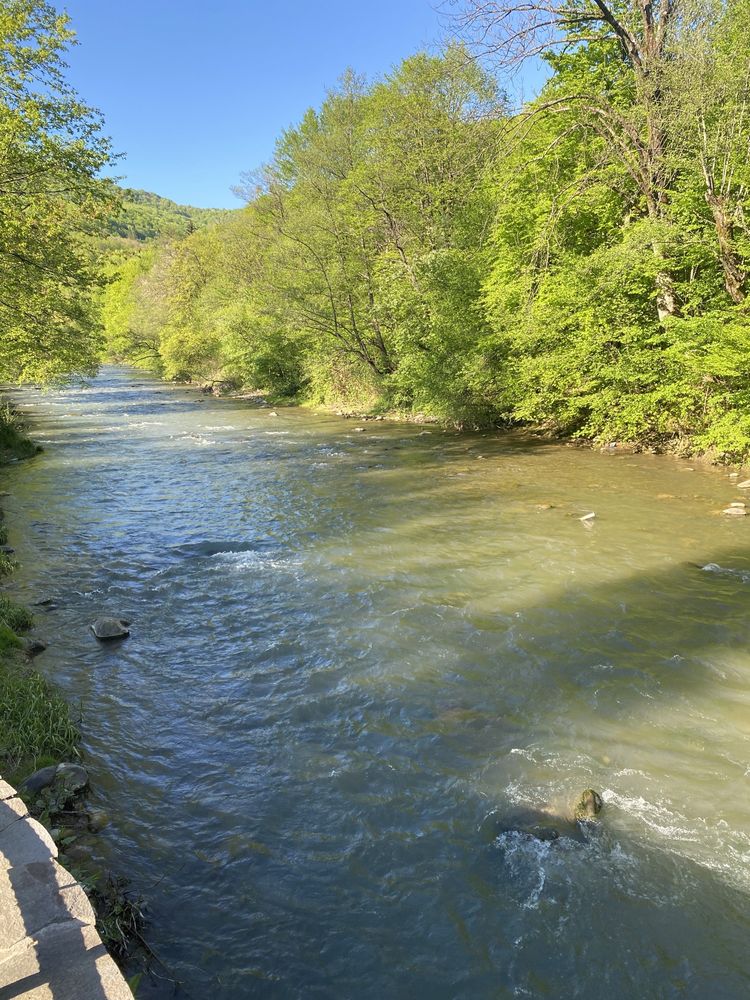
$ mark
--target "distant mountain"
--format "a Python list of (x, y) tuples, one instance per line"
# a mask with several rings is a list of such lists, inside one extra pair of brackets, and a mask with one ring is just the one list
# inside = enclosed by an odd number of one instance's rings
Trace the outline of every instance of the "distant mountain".
[(126, 188), (122, 192), (123, 202), (121, 211), (109, 219), (106, 229), (109, 235), (139, 242), (145, 242), (159, 238), (180, 239), (197, 229), (218, 221), (227, 216), (230, 210), (197, 208), (178, 204), (168, 199), (146, 191)]

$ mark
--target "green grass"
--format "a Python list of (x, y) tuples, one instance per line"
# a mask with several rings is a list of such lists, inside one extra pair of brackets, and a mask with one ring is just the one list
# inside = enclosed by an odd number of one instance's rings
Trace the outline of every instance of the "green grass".
[(17, 567), (17, 562), (10, 556), (4, 553), (0, 553), (0, 578), (10, 575)]
[(20, 415), (7, 403), (0, 403), (0, 465), (5, 464), (12, 460), (28, 458), (43, 450), (24, 434), (24, 424)]
[(43, 763), (75, 758), (79, 732), (70, 717), (69, 709), (62, 697), (52, 690), (44, 679), (15, 656), (10, 655), (7, 648), (0, 655), (0, 765), (3, 774), (13, 782), (22, 779)]
[(68, 706), (61, 696), (55, 692), (45, 680), (24, 661), (21, 654), (23, 643), (18, 634), (29, 629), (34, 621), (30, 611), (0, 593), (0, 773), (13, 783), (17, 783), (38, 767), (51, 762), (56, 762), (77, 756), (78, 731), (71, 718)]
[(5, 595), (0, 594), (0, 625), (4, 625), (15, 633), (28, 631), (33, 624), (33, 614), (26, 608), (13, 601)]

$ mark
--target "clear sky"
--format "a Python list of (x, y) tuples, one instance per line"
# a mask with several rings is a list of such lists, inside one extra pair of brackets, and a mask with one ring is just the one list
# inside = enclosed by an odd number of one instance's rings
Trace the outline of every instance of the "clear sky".
[(80, 43), (70, 54), (70, 80), (85, 100), (103, 111), (116, 150), (126, 154), (118, 170), (128, 186), (150, 190), (181, 203), (207, 207), (235, 207), (239, 204), (229, 191), (242, 171), (257, 167), (271, 156), (275, 139), (284, 128), (298, 121), (309, 106), (317, 106), (348, 66), (370, 77), (380, 75), (419, 48), (437, 48), (442, 34), (436, 0), (287, 0), (281, 3), (256, 0), (96, 0), (57, 0), (57, 6), (68, 11)]

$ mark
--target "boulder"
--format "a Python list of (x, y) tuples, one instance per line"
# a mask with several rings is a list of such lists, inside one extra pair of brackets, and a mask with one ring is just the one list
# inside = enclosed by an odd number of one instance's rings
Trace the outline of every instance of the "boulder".
[(85, 788), (89, 781), (88, 773), (84, 767), (78, 764), (72, 763), (62, 763), (58, 765), (54, 779), (54, 787), (62, 789), (69, 793), (73, 794)]
[(90, 626), (91, 630), (97, 639), (102, 640), (112, 640), (127, 637), (130, 633), (128, 627), (130, 623), (123, 619), (108, 617), (103, 617), (98, 619)]
[(42, 768), (34, 772), (22, 782), (21, 788), (33, 793), (37, 793), (53, 784), (57, 771), (58, 765), (51, 765)]
[(577, 822), (594, 820), (602, 808), (603, 804), (601, 796), (594, 789), (586, 789), (581, 795), (574, 809), (574, 817)]

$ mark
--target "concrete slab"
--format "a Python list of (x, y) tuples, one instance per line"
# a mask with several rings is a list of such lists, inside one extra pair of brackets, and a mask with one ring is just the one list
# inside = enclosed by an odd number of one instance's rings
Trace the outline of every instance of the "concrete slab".
[(68, 922), (49, 926), (8, 953), (0, 963), (0, 1000), (100, 1000), (133, 1000), (132, 994), (119, 970), (107, 952), (93, 927)]
[(21, 867), (35, 862), (48, 861), (57, 857), (57, 847), (46, 829), (38, 822), (30, 817), (21, 821), (13, 822), (0, 833), (0, 871), (8, 868)]
[(122, 974), (104, 947), (95, 928), (95, 914), (83, 889), (64, 868), (56, 862), (57, 848), (46, 829), (27, 814), (26, 807), (9, 785), (0, 779), (0, 1000), (134, 1000)]
[(24, 818), (29, 814), (26, 805), (20, 798), (15, 797), (0, 801), (0, 833), (20, 818)]
[(0, 801), (5, 799), (14, 797), (16, 793), (15, 789), (0, 777)]
[(27, 936), (33, 936), (49, 925), (71, 920), (83, 924), (95, 925), (95, 914), (83, 889), (64, 868), (54, 862), (33, 862), (25, 867), (7, 869), (0, 873), (0, 956), (14, 947)]

